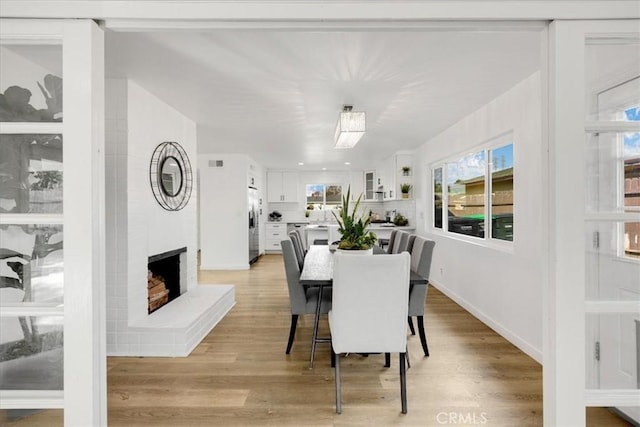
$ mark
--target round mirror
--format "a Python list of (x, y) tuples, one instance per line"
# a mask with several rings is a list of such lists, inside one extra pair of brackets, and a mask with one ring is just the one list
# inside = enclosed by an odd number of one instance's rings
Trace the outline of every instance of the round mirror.
[(177, 159), (172, 156), (168, 156), (163, 162), (160, 169), (161, 177), (161, 185), (162, 189), (168, 196), (175, 197), (180, 191), (183, 181), (182, 170)]
[(180, 144), (176, 142), (163, 142), (156, 147), (151, 159), (149, 173), (151, 185), (154, 196), (160, 205), (166, 210), (175, 211), (184, 208), (190, 199), (193, 183), (193, 179), (191, 167), (187, 154)]

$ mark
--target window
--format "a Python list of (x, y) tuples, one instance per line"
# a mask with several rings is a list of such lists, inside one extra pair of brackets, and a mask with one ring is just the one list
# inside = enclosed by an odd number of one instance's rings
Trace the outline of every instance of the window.
[[(65, 294), (75, 270), (65, 263), (63, 195), (69, 199), (63, 171), (69, 164), (63, 166), (64, 134), (62, 100), (63, 88), (62, 69), (63, 51), (60, 43), (8, 42), (0, 37), (0, 75), (1, 91), (0, 121), (3, 125), (0, 135), (0, 272), (0, 387), (6, 408), (63, 408), (65, 387), (63, 366), (68, 356), (65, 346), (65, 322), (68, 317), (64, 306)], [(24, 373), (35, 371), (44, 373), (31, 378)], [(51, 397), (50, 403), (42, 404), (43, 393)], [(5, 419), (7, 409), (1, 408), (0, 419)]]
[(443, 172), (442, 167), (438, 167), (433, 170), (432, 178), (433, 186), (434, 202), (434, 206), (433, 227), (442, 229), (443, 225), (442, 224), (443, 218), (442, 210), (443, 206), (442, 191), (442, 176)]
[(489, 150), (491, 162), (491, 198), (491, 238), (512, 241), (513, 239), (513, 143), (490, 151)]
[(342, 200), (342, 185), (316, 184), (307, 184), (306, 189), (306, 196), (307, 210), (322, 209), (330, 208), (341, 204)]
[[(448, 160), (443, 164), (436, 165), (432, 168), (433, 212), (433, 227), (447, 232), (465, 235), (483, 239), (487, 237), (498, 240), (513, 241), (514, 215), (513, 182), (514, 178), (513, 155), (513, 143), (498, 145), (494, 143), (490, 147)], [(447, 220), (443, 220), (443, 206), (447, 206)], [(490, 224), (485, 218), (491, 218)]]
[(447, 200), (448, 212), (448, 223), (447, 230), (451, 232), (484, 238), (485, 191), (486, 185), (486, 155), (485, 150), (469, 154), (455, 161), (446, 163)]

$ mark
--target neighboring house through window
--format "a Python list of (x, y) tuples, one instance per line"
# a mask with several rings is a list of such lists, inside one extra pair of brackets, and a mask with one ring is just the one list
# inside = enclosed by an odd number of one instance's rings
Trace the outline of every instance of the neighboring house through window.
[(326, 184), (306, 184), (306, 196), (307, 210), (330, 209), (341, 204), (342, 200), (342, 185)]

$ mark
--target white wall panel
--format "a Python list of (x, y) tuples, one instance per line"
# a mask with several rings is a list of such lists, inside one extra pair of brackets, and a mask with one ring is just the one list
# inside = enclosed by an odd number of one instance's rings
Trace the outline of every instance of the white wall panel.
[[(536, 73), (484, 107), (470, 115), (421, 146), (415, 159), (414, 193), (416, 200), (418, 232), (436, 241), (430, 280), (440, 289), (536, 360), (542, 362), (542, 291), (545, 281), (542, 267), (545, 263), (543, 217), (546, 210), (546, 197), (540, 177), (544, 164), (541, 136), (541, 95), (540, 74)], [(477, 146), (505, 133), (512, 133), (514, 145), (514, 214), (515, 230), (512, 248), (492, 247), (435, 231), (430, 227), (432, 215), (431, 208), (430, 166), (454, 155), (463, 154)]]

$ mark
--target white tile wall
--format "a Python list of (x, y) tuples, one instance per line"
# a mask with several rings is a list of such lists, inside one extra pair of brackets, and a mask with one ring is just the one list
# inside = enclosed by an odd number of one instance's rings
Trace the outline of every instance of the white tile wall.
[[(134, 83), (125, 79), (107, 79), (106, 114), (107, 248), (107, 325), (107, 353), (111, 355), (132, 356), (186, 356), (230, 309), (236, 303), (233, 285), (197, 286), (197, 192), (195, 176), (197, 169), (196, 140), (196, 126), (193, 122)], [(163, 141), (178, 141), (189, 155), (194, 175), (194, 187), (189, 204), (179, 212), (167, 212), (157, 204), (149, 186), (148, 165), (155, 147)], [(181, 258), (181, 276), (183, 295), (150, 315), (147, 312), (147, 264), (149, 256), (186, 246), (188, 251)]]

